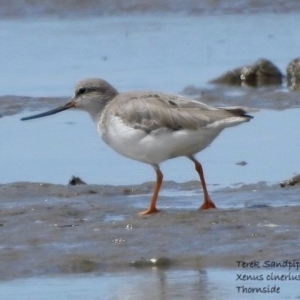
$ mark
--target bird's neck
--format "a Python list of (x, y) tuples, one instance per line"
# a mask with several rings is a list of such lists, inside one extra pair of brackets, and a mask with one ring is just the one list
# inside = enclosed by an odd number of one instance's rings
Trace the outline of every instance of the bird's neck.
[(88, 112), (93, 121), (97, 123), (99, 120), (104, 109), (108, 102), (109, 101), (90, 101), (84, 108), (84, 110)]

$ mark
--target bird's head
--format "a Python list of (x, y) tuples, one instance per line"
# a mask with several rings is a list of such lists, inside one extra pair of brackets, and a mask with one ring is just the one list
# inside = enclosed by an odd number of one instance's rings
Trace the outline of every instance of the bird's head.
[(102, 112), (107, 103), (115, 97), (118, 93), (116, 89), (103, 79), (92, 78), (82, 80), (76, 84), (75, 89), (74, 96), (71, 101), (70, 101), (64, 105), (43, 113), (27, 117), (22, 118), (23, 121), (52, 115), (71, 108), (74, 108), (86, 111), (90, 114), (93, 119), (96, 120)]

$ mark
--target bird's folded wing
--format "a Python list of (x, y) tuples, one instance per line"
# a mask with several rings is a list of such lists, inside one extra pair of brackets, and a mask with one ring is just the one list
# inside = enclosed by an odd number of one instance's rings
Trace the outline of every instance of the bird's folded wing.
[(175, 95), (168, 95), (160, 93), (135, 92), (133, 96), (132, 93), (122, 94), (122, 98), (114, 100), (115, 109), (112, 113), (123, 119), (124, 122), (129, 126), (149, 132), (163, 128), (175, 131), (183, 129), (195, 130), (221, 120), (235, 116), (235, 113), (242, 116), (242, 111), (238, 110), (231, 112), (228, 110), (215, 108), (194, 100)]

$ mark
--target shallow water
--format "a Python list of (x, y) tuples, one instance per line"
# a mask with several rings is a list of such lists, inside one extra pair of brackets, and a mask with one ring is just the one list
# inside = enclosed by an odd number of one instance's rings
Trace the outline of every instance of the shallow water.
[[(80, 176), (86, 183), (101, 184), (136, 184), (154, 180), (155, 174), (151, 167), (120, 156), (106, 146), (99, 137), (92, 122), (87, 114), (71, 111), (47, 118), (24, 122), (19, 121), (20, 115), (1, 119), (0, 133), (5, 141), (0, 150), (1, 156), (6, 158), (0, 161), (0, 168), (7, 171), (0, 174), (0, 182), (5, 183), (19, 181), (48, 182), (66, 184), (72, 175)], [(204, 166), (206, 178), (211, 190), (229, 186), (237, 183), (246, 184), (265, 181), (271, 184), (277, 183), (299, 172), (296, 162), (299, 156), (300, 140), (297, 132), (299, 109), (280, 111), (263, 110), (254, 114), (255, 118), (248, 123), (226, 130), (205, 150), (197, 156)], [(185, 158), (179, 158), (165, 162), (161, 167), (166, 179), (181, 182), (199, 180), (192, 164)], [(245, 166), (235, 165), (241, 161), (247, 162)], [(23, 133), (16, 135), (16, 131)]]
[[(1, 60), (2, 71), (0, 75), (2, 84), (1, 94), (29, 96), (64, 96), (71, 95), (73, 85), (79, 80), (86, 77), (100, 77), (105, 79), (121, 91), (139, 89), (159, 90), (167, 92), (180, 92), (186, 85), (207, 86), (208, 81), (235, 67), (251, 63), (261, 57), (271, 59), (284, 73), (288, 63), (299, 55), (300, 37), (294, 29), (298, 27), (298, 14), (257, 14), (253, 15), (225, 15), (192, 17), (180, 16), (143, 16), (109, 17), (61, 20), (57, 19), (19, 20), (0, 20), (0, 36), (5, 42), (0, 48), (1, 56), (6, 58)], [(12, 64), (17, 57), (23, 58)]]
[[(234, 67), (250, 63), (262, 56), (272, 60), (284, 71), (288, 62), (297, 56), (300, 45), (300, 38), (291, 28), (297, 28), (297, 17), (292, 14), (279, 15), (260, 14), (256, 15), (241, 15), (165, 16), (130, 16), (75, 19), (1, 20), (0, 35), (7, 41), (1, 48), (2, 66), (1, 79), (2, 85), (1, 94), (44, 97), (70, 95), (74, 82), (85, 77), (104, 77), (121, 91), (136, 89), (152, 89), (180, 93), (187, 85), (194, 85), (203, 89), (203, 100), (209, 104), (209, 97), (204, 97), (209, 90), (214, 91), (214, 87), (207, 84), (209, 80)], [(0, 155), (6, 158), (0, 161), (0, 168), (7, 171), (0, 174), (0, 182), (27, 181), (66, 183), (72, 175), (80, 176), (89, 183), (108, 184), (130, 184), (153, 180), (153, 171), (147, 166), (121, 157), (109, 149), (98, 137), (93, 124), (85, 114), (67, 112), (49, 118), (23, 123), (19, 121), (20, 115), (1, 119), (0, 135), (5, 141), (0, 149)], [(204, 167), (208, 183), (213, 186), (222, 187), (239, 182), (248, 183), (263, 181), (274, 183), (293, 175), (298, 170), (296, 165), (298, 144), (297, 128), (298, 110), (289, 110), (284, 112), (264, 111), (254, 114), (255, 118), (250, 123), (225, 130), (212, 145), (198, 156)], [(257, 97), (252, 89), (229, 89), (216, 95), (218, 105), (247, 105), (257, 107), (286, 108), (294, 106), (290, 95), (297, 99), (297, 94), (280, 89), (269, 90), (266, 94), (258, 91)], [(192, 165), (184, 158), (162, 164), (166, 179), (182, 182), (197, 179)], [(44, 107), (30, 105), (30, 99), (23, 104), (22, 99), (9, 99), (10, 105), (3, 99), (6, 110), (0, 110), (4, 116), (27, 108), (43, 110)], [(48, 102), (40, 101), (49, 108), (57, 105), (58, 101), (50, 98)], [(234, 164), (245, 160), (247, 164), (244, 168)], [(23, 58), (12, 64), (18, 56)], [(29, 114), (23, 112), (22, 117)]]
[[(282, 282), (270, 281), (266, 279), (268, 275), (286, 275), (290, 273), (286, 270), (276, 271), (266, 270), (257, 272), (249, 271), (217, 269), (195, 270), (154, 270), (150, 271), (131, 271), (114, 274), (100, 274), (81, 276), (52, 277), (50, 278), (44, 277), (36, 279), (15, 280), (4, 284), (0, 284), (1, 293), (11, 300), (17, 299), (32, 300), (40, 299), (41, 293), (44, 300), (57, 299), (108, 299), (128, 299), (132, 300), (143, 299), (201, 299), (205, 300), (211, 299), (218, 300), (229, 299), (297, 299), (294, 295), (299, 295), (298, 285), (297, 281), (287, 280)], [(280, 293), (250, 293), (242, 292), (242, 288), (238, 289), (238, 287), (269, 287), (269, 291), (274, 285), (279, 289)], [(247, 280), (246, 282), (236, 281), (237, 274), (260, 276), (264, 277), (264, 281)]]

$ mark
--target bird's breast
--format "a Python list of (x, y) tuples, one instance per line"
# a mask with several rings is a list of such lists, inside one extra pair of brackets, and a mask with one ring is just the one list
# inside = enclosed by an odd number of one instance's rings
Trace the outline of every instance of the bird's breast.
[(112, 116), (103, 123), (99, 122), (98, 127), (98, 131), (104, 142), (117, 152), (123, 156), (149, 164), (157, 164), (174, 157), (193, 155), (207, 147), (219, 133), (219, 130), (207, 130), (202, 128), (197, 130), (179, 130), (173, 131), (166, 128), (161, 128), (148, 133), (140, 129), (133, 128), (124, 122), (120, 117)]

